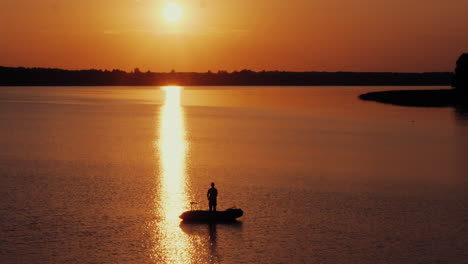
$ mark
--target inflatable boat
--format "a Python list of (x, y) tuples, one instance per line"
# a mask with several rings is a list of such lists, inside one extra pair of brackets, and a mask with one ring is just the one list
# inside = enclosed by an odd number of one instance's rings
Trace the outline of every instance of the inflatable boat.
[(243, 215), (243, 211), (240, 209), (228, 209), (224, 211), (215, 211), (195, 210), (187, 211), (183, 213), (179, 216), (184, 222), (227, 222), (234, 221)]

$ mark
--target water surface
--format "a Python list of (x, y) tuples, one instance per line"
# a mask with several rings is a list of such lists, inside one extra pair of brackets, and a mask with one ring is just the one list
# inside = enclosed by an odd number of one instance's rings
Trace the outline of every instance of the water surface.
[[(468, 259), (468, 198), (466, 194), (468, 180), (468, 122), (463, 112), (452, 108), (410, 108), (361, 101), (356, 97), (361, 93), (383, 89), (376, 87), (31, 87), (1, 87), (0, 92), (0, 255), (3, 263), (341, 263), (465, 263)], [(189, 208), (192, 200), (197, 208), (207, 208), (206, 191), (213, 180), (219, 192), (218, 206), (221, 210), (234, 206), (242, 208), (245, 214), (237, 224), (197, 225), (181, 224), (178, 215)]]

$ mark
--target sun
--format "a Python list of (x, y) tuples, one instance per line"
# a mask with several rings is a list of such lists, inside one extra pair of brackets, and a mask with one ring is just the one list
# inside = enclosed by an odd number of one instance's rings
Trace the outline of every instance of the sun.
[(169, 22), (176, 22), (180, 20), (182, 16), (182, 9), (179, 4), (172, 2), (170, 3), (169, 3), (164, 6), (163, 13), (165, 20)]

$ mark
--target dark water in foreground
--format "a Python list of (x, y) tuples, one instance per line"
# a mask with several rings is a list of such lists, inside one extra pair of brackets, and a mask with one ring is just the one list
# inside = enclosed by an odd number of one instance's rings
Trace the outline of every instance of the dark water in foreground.
[[(468, 263), (468, 122), (463, 113), (451, 108), (407, 108), (360, 101), (356, 95), (383, 88), (339, 87), (184, 88), (88, 87), (1, 87), (0, 93), (0, 258), (2, 263)], [(219, 192), (219, 208), (240, 207), (246, 212), (238, 224), (198, 225), (181, 224), (177, 216), (189, 207), (190, 200), (198, 202), (199, 209), (207, 207), (206, 194), (210, 181), (215, 181)]]

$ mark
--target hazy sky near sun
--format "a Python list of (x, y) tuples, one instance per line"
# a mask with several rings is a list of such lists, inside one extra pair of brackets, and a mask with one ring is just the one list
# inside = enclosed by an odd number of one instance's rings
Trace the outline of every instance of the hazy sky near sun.
[[(453, 71), (456, 59), (463, 52), (468, 52), (468, 0), (251, 0), (18, 0), (0, 0), (0, 66), (53, 67), (71, 69), (112, 69), (117, 68), (128, 70), (138, 67), (142, 70), (161, 71), (195, 71), (240, 70), (246, 68), (258, 70), (319, 71)], [(181, 20), (174, 22), (164, 20), (163, 7), (169, 2), (178, 3), (182, 9)]]

